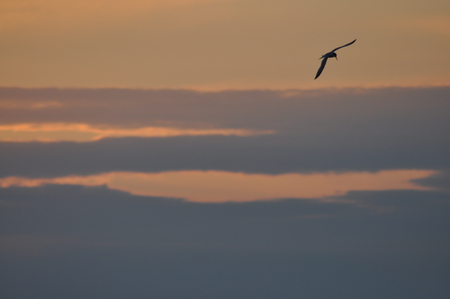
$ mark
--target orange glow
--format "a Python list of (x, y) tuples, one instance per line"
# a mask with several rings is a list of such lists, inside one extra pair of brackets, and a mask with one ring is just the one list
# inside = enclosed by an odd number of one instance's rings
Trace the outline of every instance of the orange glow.
[(106, 16), (106, 15), (115, 16), (116, 19), (122, 16), (128, 16), (134, 13), (140, 13), (144, 11), (149, 11), (157, 9), (165, 9), (211, 2), (225, 1), (223, 0), (136, 0), (132, 1), (122, 0), (92, 0), (86, 1), (82, 0), (78, 1), (48, 0), (29, 0), (25, 1), (9, 0), (5, 0), (0, 3), (0, 16), (2, 16), (0, 23), (0, 28), (13, 25), (19, 23), (25, 23), (32, 24), (40, 22), (49, 22), (44, 19), (56, 20), (64, 22), (75, 21), (80, 18)]
[[(448, 1), (436, 0), (425, 1), (409, 0), (406, 10), (403, 1), (393, 1), (387, 10), (385, 2), (373, 1), (335, 1), (329, 0), (317, 1), (154, 0), (1, 0), (0, 5), (0, 34), (3, 46), (0, 58), (0, 80), (4, 86), (39, 87), (77, 87), (176, 88), (189, 88), (209, 90), (236, 89), (288, 89), (293, 88), (310, 89), (353, 86), (430, 86), (450, 84), (448, 48), (450, 34), (449, 23), (450, 18)], [(318, 58), (326, 52), (356, 38), (357, 44), (340, 52), (339, 61), (330, 62), (320, 80), (312, 80), (319, 66)]]
[(449, 37), (450, 35), (450, 18), (438, 15), (436, 16), (423, 16), (414, 18), (412, 17), (404, 17), (400, 20), (402, 21), (392, 22), (388, 25), (392, 26), (396, 26), (401, 28), (404, 30), (412, 29), (417, 31), (421, 31), (425, 32), (429, 34), (437, 34)]
[(178, 128), (156, 127), (147, 127), (131, 129), (109, 128), (104, 128), (94, 127), (87, 124), (70, 124), (61, 123), (57, 124), (21, 124), (0, 126), (0, 141), (13, 141), (17, 142), (36, 141), (46, 142), (69, 141), (85, 142), (98, 140), (110, 137), (167, 137), (187, 135), (193, 136), (208, 135), (227, 135), (245, 136), (274, 133), (274, 131), (263, 131), (239, 129), (192, 129)]
[(137, 195), (158, 196), (182, 198), (195, 202), (218, 202), (235, 201), (240, 202), (258, 200), (282, 198), (321, 198), (329, 196), (340, 195), (353, 190), (387, 190), (404, 189), (429, 190), (427, 188), (415, 185), (410, 180), (426, 177), (436, 173), (435, 171), (423, 170), (391, 170), (374, 173), (364, 172), (340, 173), (288, 174), (274, 175), (234, 173), (215, 171), (185, 171), (153, 173), (114, 172), (88, 176), (72, 176), (48, 179), (32, 179), (16, 177), (11, 177), (0, 179), (0, 186), (4, 188), (11, 186), (33, 187), (48, 184), (64, 184), (94, 186), (106, 185), (112, 189), (125, 191)]

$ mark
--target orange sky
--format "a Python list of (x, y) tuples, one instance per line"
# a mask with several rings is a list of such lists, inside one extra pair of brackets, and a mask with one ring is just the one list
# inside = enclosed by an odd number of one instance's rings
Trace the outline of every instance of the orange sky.
[(272, 131), (237, 129), (198, 129), (178, 128), (156, 127), (143, 127), (135, 129), (122, 128), (101, 128), (92, 126), (88, 124), (68, 124), (64, 123), (54, 124), (34, 124), (28, 124), (10, 125), (0, 126), (0, 141), (27, 142), (31, 141), (50, 142), (69, 141), (84, 142), (97, 140), (105, 138), (117, 137), (162, 137), (185, 136), (222, 135), (227, 136), (231, 135), (242, 136), (246, 136), (275, 133)]
[[(450, 3), (439, 0), (421, 1), (417, 0), (371, 1), (328, 0), (316, 1), (266, 0), (173, 0), (168, 1), (88, 0), (3, 0), (0, 4), (0, 85), (27, 87), (103, 87), (233, 89), (264, 88), (315, 88), (335, 86), (450, 85)], [(357, 42), (350, 47), (339, 50), (339, 61), (330, 61), (323, 75), (317, 80), (313, 80), (321, 55), (356, 38)]]
[(393, 170), (391, 171), (381, 171), (376, 173), (362, 172), (336, 173), (292, 174), (272, 175), (235, 173), (220, 171), (176, 171), (157, 173), (115, 172), (88, 176), (72, 176), (49, 179), (31, 179), (16, 177), (0, 178), (0, 187), (18, 186), (31, 187), (40, 186), (46, 184), (70, 184), (90, 186), (106, 185), (110, 188), (124, 191), (139, 195), (157, 196), (181, 198), (196, 202), (221, 202), (234, 201), (241, 202), (266, 199), (291, 198), (323, 198), (329, 196), (342, 195), (349, 191), (362, 190), (390, 190), (395, 189), (424, 190), (428, 189), (409, 182), (412, 180), (427, 177), (437, 172), (424, 170)]

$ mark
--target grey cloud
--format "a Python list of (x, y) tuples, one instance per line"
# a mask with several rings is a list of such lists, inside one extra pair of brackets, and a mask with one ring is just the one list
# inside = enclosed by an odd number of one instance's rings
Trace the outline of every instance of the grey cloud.
[(450, 170), (446, 170), (448, 171), (442, 171), (436, 174), (426, 178), (413, 180), (413, 182), (421, 186), (434, 188), (445, 191), (450, 192)]
[(104, 297), (113, 298), (170, 298), (179, 299), (216, 298), (220, 299), (235, 298), (249, 299), (258, 298), (267, 299), (279, 297), (290, 299), (305, 297), (313, 299), (337, 298), (354, 299), (362, 298), (375, 299), (383, 297), (405, 299), (420, 299), (429, 296), (439, 299), (446, 299), (449, 293), (447, 269), (450, 265), (448, 258), (422, 257), (415, 258), (402, 256), (388, 257), (376, 255), (361, 257), (338, 256), (325, 256), (318, 254), (303, 255), (291, 252), (280, 254), (234, 252), (188, 251), (177, 251), (161, 252), (112, 249), (108, 250), (68, 252), (64, 254), (59, 253), (31, 259), (11, 258), (1, 260), (2, 294), (3, 299), (22, 298), (84, 298), (91, 299)]
[[(140, 246), (152, 248), (209, 248), (267, 250), (299, 250), (305, 252), (326, 252), (331, 251), (341, 252), (398, 250), (409, 253), (419, 253), (433, 248), (437, 250), (436, 244), (450, 246), (448, 237), (449, 231), (450, 194), (427, 191), (406, 191), (352, 192), (344, 196), (335, 197), (333, 203), (307, 199), (282, 199), (270, 201), (239, 203), (192, 203), (177, 199), (136, 196), (123, 192), (109, 190), (105, 187), (91, 187), (50, 185), (45, 187), (25, 188), (0, 188), (2, 236), (56, 236), (65, 237), (64, 242), (71, 238), (84, 245), (90, 242), (115, 246)], [(413, 242), (415, 246), (411, 248), (409, 242)]]
[(414, 182), (425, 186), (440, 187), (442, 191), (408, 191), (352, 192), (320, 202), (309, 199), (283, 199), (261, 202), (212, 204), (187, 202), (182, 199), (135, 196), (101, 187), (61, 186), (52, 185), (33, 188), (0, 188), (0, 286), (3, 298), (224, 298), (409, 298), (448, 298), (450, 293), (449, 281), (450, 257), (449, 225), (450, 195), (445, 187), (450, 166), (449, 111), (449, 87), (436, 88), (401, 88), (310, 91), (232, 91), (205, 93), (189, 91), (104, 89), (94, 90), (22, 89), (0, 88), (0, 122), (4, 124), (38, 122), (71, 122), (128, 127), (168, 124), (176, 126), (275, 129), (279, 133), (272, 135), (243, 137), (231, 136), (199, 136), (164, 138), (117, 138), (85, 143), (62, 142), (58, 143), (0, 143), (0, 176), (52, 177), (73, 174), (83, 175), (111, 171), (220, 170), (265, 173), (332, 171), (374, 171), (386, 169), (441, 169), (441, 174)]
[(0, 177), (16, 175), (37, 177), (95, 173), (124, 170), (128, 171), (205, 170), (220, 170), (259, 173), (309, 172), (320, 171), (375, 171), (385, 169), (433, 169), (442, 170), (450, 168), (450, 152), (449, 87), (429, 88), (402, 88), (295, 91), (244, 91), (198, 92), (183, 90), (73, 89), (34, 89), (0, 88), (0, 119), (3, 124), (37, 122), (83, 122), (91, 124), (130, 127), (167, 124), (184, 127), (210, 127), (276, 130), (278, 134), (252, 137), (199, 136), (168, 138), (120, 138), (80, 144), (67, 142), (47, 144), (0, 142)]
[(225, 136), (210, 136), (159, 138), (128, 138), (106, 139), (95, 142), (83, 143), (64, 142), (60, 143), (0, 143), (0, 176), (54, 177), (74, 174), (85, 175), (113, 171), (131, 171), (156, 172), (174, 170), (219, 170), (252, 173), (267, 173), (272, 174), (294, 172), (351, 171), (376, 171), (386, 169), (450, 169), (450, 139), (418, 139), (408, 136), (380, 136), (366, 135), (348, 136), (344, 133), (338, 136), (321, 135), (303, 136), (282, 134), (247, 137)]
[(174, 126), (201, 127), (249, 128), (308, 134), (343, 132), (365, 134), (412, 134), (416, 136), (440, 135), (450, 128), (448, 119), (450, 87), (428, 88), (344, 89), (340, 90), (284, 91), (257, 90), (241, 91), (201, 92), (185, 90), (138, 90), (116, 89), (36, 89), (0, 88), (0, 119), (2, 124), (38, 122), (71, 122), (118, 126), (143, 126), (167, 124)]
[(446, 298), (450, 292), (448, 284), (449, 254), (449, 228), (450, 196), (446, 193), (419, 191), (354, 192), (332, 199), (349, 201), (352, 203), (321, 202), (305, 199), (288, 199), (263, 202), (207, 204), (191, 203), (176, 199), (135, 196), (101, 187), (89, 188), (77, 186), (47, 186), (36, 188), (0, 188), (0, 234), (1, 238), (0, 265), (0, 284), (3, 298), (33, 297), (38, 298), (99, 298), (200, 298), (271, 298), (279, 296), (285, 298), (378, 298), (383, 297), (408, 298)]

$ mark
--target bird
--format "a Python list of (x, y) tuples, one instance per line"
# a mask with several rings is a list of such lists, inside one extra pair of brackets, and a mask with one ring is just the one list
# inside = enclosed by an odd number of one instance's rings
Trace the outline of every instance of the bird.
[(334, 52), (337, 51), (337, 50), (350, 45), (354, 43), (356, 40), (356, 39), (351, 42), (342, 46), (339, 47), (325, 54), (320, 58), (318, 59), (323, 59), (319, 68), (314, 79), (317, 79), (321, 74), (326, 64), (328, 58), (332, 58), (333, 57), (337, 59), (337, 54)]

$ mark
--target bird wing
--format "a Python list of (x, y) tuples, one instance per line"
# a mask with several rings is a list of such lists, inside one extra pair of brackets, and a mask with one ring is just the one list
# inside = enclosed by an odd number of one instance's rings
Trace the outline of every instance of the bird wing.
[(318, 70), (314, 79), (317, 79), (319, 77), (323, 70), (326, 64), (328, 57), (324, 57)]
[(339, 47), (331, 51), (332, 52), (333, 52), (341, 48), (348, 46), (352, 44), (356, 41), (356, 39), (354, 40), (353, 41), (349, 43)]

